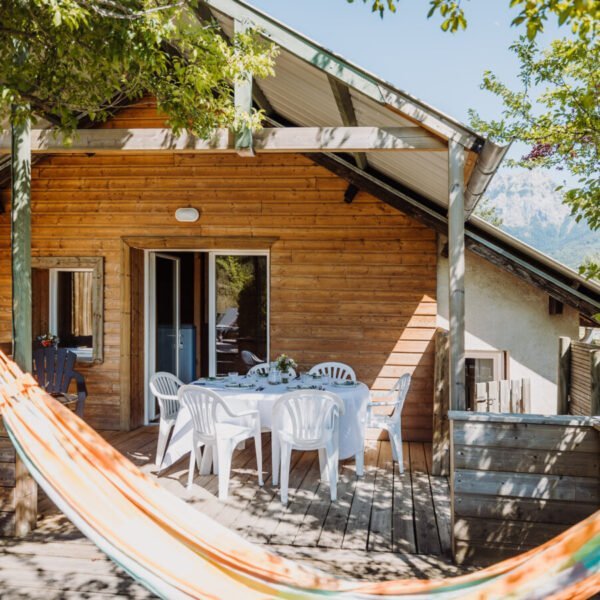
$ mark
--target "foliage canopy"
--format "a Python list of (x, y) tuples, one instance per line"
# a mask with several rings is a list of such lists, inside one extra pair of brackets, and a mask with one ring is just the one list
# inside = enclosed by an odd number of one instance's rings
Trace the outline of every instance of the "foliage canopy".
[(260, 115), (236, 115), (232, 95), (232, 84), (247, 73), (259, 78), (271, 74), (275, 48), (261, 42), (253, 32), (237, 35), (230, 45), (215, 26), (201, 24), (193, 14), (195, 1), (188, 0), (0, 0), (0, 53), (4, 58), (0, 63), (0, 118), (8, 118), (12, 105), (18, 108), (16, 117), (43, 115), (65, 130), (76, 128), (78, 115), (84, 114), (94, 121), (104, 121), (121, 102), (149, 93), (157, 98), (159, 108), (167, 114), (175, 131), (185, 129), (203, 137), (216, 127), (249, 125), (260, 126)]

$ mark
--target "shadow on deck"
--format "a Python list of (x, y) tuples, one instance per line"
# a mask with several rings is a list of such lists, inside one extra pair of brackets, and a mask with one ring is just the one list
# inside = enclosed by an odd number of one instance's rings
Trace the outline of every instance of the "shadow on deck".
[[(279, 500), (278, 488), (272, 486), (270, 473), (265, 472), (265, 487), (258, 488), (253, 442), (234, 454), (229, 501), (217, 501), (217, 476), (196, 476), (191, 492), (186, 491), (187, 458), (168, 470), (157, 480), (169, 491), (243, 536), (284, 556), (306, 562), (330, 573), (369, 580), (410, 577), (431, 578), (461, 574), (461, 570), (450, 563), (450, 504), (447, 478), (431, 476), (431, 445), (420, 443), (404, 443), (404, 474), (393, 464), (389, 442), (369, 441), (365, 457), (365, 477), (357, 479), (353, 460), (341, 463), (338, 502), (330, 503), (328, 485), (320, 483), (317, 452), (293, 453), (288, 505), (284, 509)], [(0, 542), (0, 586), (2, 598), (147, 598), (152, 596), (85, 539), (40, 492), (40, 524), (35, 533), (22, 540), (4, 540)], [(144, 428), (131, 432), (109, 432), (105, 438), (146, 473), (155, 474), (154, 457), (157, 433), (155, 428)], [(270, 438), (263, 435), (263, 467), (270, 471)]]

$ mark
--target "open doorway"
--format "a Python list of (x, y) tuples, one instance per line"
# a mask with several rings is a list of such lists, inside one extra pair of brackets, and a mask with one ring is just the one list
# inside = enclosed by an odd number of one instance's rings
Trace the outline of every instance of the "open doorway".
[(269, 353), (268, 319), (269, 315), (268, 253), (249, 251), (146, 251), (147, 282), (145, 288), (147, 323), (145, 335), (146, 362), (145, 423), (151, 423), (158, 418), (158, 407), (148, 388), (149, 379), (155, 372), (165, 371), (175, 374), (186, 384), (201, 377), (225, 375), (231, 372), (245, 373), (255, 364), (268, 361)]

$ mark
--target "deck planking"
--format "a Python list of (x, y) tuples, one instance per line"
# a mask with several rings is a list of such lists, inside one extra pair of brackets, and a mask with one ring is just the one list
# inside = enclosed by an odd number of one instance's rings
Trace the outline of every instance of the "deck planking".
[[(272, 486), (270, 436), (263, 435), (263, 465), (264, 487), (258, 487), (253, 441), (234, 453), (229, 498), (225, 503), (217, 499), (218, 478), (214, 475), (201, 476), (196, 472), (192, 489), (187, 490), (188, 458), (184, 459), (157, 477), (157, 481), (173, 494), (254, 542), (265, 545), (278, 554), (307, 563), (333, 574), (370, 580), (401, 577), (441, 577), (464, 572), (449, 561), (450, 545), (450, 514), (448, 480), (431, 475), (431, 445), (418, 442), (404, 443), (404, 474), (393, 461), (389, 442), (368, 440), (365, 453), (365, 476), (357, 479), (353, 460), (341, 462), (337, 502), (331, 503), (328, 483), (321, 482), (317, 452), (293, 452), (288, 505), (284, 507), (280, 504), (278, 487)], [(24, 540), (0, 540), (0, 586), (3, 598), (19, 600), (23, 598), (50, 600), (57, 598), (153, 598), (151, 594), (133, 580), (79, 533), (41, 492), (39, 501), (40, 521), (38, 529)], [(154, 458), (157, 430), (152, 426), (131, 432), (105, 433), (105, 438), (136, 465), (155, 478), (157, 473)]]

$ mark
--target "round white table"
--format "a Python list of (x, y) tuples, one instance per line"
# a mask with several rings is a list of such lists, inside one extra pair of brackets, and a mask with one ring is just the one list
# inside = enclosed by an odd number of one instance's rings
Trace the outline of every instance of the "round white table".
[[(343, 399), (345, 410), (340, 418), (339, 429), (339, 458), (345, 459), (355, 456), (361, 461), (364, 447), (366, 406), (369, 400), (369, 389), (364, 383), (358, 382), (354, 386), (330, 385), (323, 386), (325, 390), (338, 394)], [(225, 400), (233, 412), (240, 412), (250, 409), (259, 409), (262, 429), (272, 429), (272, 407), (282, 394), (290, 391), (287, 384), (270, 385), (262, 378), (257, 388), (228, 388), (225, 380), (201, 380), (202, 387), (216, 391)], [(165, 470), (190, 452), (192, 444), (192, 426), (190, 414), (185, 407), (181, 407), (160, 469)]]

